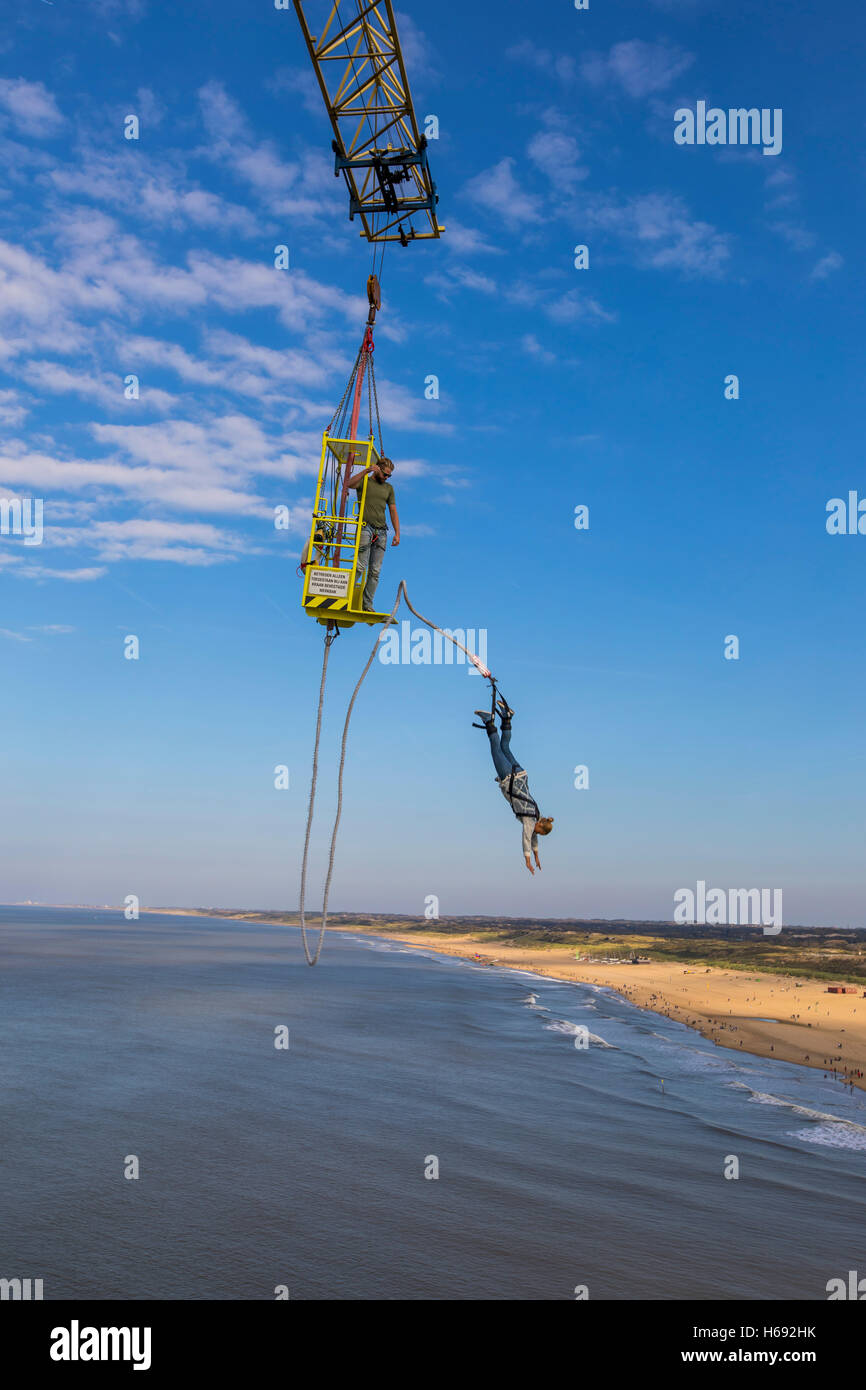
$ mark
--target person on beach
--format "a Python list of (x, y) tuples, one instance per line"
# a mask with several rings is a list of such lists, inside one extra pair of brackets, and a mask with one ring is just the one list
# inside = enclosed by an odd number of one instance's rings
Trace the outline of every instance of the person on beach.
[(385, 513), (386, 505), (390, 514), (394, 534), (391, 544), (395, 547), (400, 544), (400, 526), (393, 487), (389, 481), (394, 469), (393, 462), (384, 456), (349, 478), (348, 486), (356, 491), (360, 507), (365, 477), (369, 476), (367, 483), (363, 522), (358, 557), (358, 573), (366, 569), (366, 579), (362, 602), (365, 611), (375, 612), (373, 601), (383, 562), (388, 531)]
[(509, 708), (502, 698), (497, 702), (500, 713), (501, 731), (497, 732), (495, 721), (490, 711), (476, 710), (488, 735), (497, 784), (522, 826), (522, 847), (527, 869), (534, 875), (536, 867), (541, 869), (538, 851), (538, 835), (548, 835), (553, 828), (553, 817), (541, 817), (538, 806), (529, 792), (527, 773), (516, 760), (510, 750), (511, 722), (514, 711)]

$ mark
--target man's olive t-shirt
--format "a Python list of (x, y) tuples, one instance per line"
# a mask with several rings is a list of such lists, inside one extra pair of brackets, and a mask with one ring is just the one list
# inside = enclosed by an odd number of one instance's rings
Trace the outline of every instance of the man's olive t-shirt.
[[(364, 523), (373, 527), (386, 527), (386, 507), (394, 502), (395, 498), (394, 490), (390, 482), (379, 482), (371, 473), (367, 478)], [(356, 490), (360, 506), (363, 491), (363, 482)]]

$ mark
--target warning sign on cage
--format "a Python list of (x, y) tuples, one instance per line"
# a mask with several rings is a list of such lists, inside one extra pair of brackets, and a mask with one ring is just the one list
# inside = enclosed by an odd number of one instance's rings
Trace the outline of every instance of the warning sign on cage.
[(309, 580), (308, 595), (335, 597), (346, 597), (349, 591), (350, 571), (314, 567), (311, 571)]

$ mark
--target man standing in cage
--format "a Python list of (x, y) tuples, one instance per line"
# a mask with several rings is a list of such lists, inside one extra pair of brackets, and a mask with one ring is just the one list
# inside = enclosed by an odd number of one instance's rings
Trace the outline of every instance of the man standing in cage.
[(395, 493), (390, 481), (394, 466), (390, 458), (382, 457), (350, 478), (347, 487), (355, 489), (360, 507), (365, 476), (367, 480), (364, 516), (358, 555), (358, 571), (366, 570), (366, 580), (363, 595), (363, 609), (368, 612), (377, 612), (373, 601), (381, 570), (386, 546), (388, 530), (385, 513), (386, 505), (389, 511), (394, 532), (391, 546), (398, 546), (400, 542), (400, 525), (395, 500)]

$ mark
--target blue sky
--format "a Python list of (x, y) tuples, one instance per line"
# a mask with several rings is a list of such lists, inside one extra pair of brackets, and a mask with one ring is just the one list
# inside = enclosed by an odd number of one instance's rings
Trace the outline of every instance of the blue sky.
[[(403, 576), (416, 607), (444, 625), (487, 629), (489, 662), (518, 712), (513, 743), (543, 810), (557, 818), (534, 880), (521, 863), (519, 829), (494, 784), (483, 734), (470, 726), (483, 684), (462, 667), (374, 667), (354, 717), (333, 908), (419, 914), (432, 893), (445, 913), (669, 918), (680, 886), (783, 888), (785, 921), (864, 925), (863, 536), (828, 536), (826, 502), (866, 485), (862, 461), (862, 10), (852, 3), (636, 3), (455, 5), (398, 9), (416, 110), (441, 122), (430, 154), (446, 236), (386, 253), (376, 359), (384, 428), (405, 536), (383, 568), (383, 607)], [(340, 398), (362, 331), (371, 251), (349, 220), (344, 184), (333, 177), (329, 127), (294, 13), (221, 0), (206, 6), (14, 0), (0, 53), (0, 498), (44, 498), (43, 545), (0, 535), (0, 658), (2, 673), (0, 900), (170, 903), (295, 907), (323, 630), (301, 612), (296, 570), (324, 427)], [(673, 111), (697, 103), (783, 109), (783, 149), (676, 146)], [(364, 629), (341, 637), (332, 654), (311, 897), (316, 902), (328, 842), (342, 713), (372, 640)], [(291, 506), (293, 530), (274, 531), (273, 508)], [(276, 244), (290, 246), (291, 270), (272, 268)], [(123, 140), (127, 114), (140, 116), (141, 140)], [(574, 245), (590, 246), (589, 270), (573, 269)], [(141, 377), (141, 399), (124, 400), (126, 374)], [(123, 659), (126, 634), (139, 636), (141, 660)], [(740, 660), (722, 659), (727, 634), (740, 637)], [(590, 507), (589, 530), (573, 528), (575, 505)], [(274, 790), (273, 767), (285, 763), (292, 785)], [(589, 790), (573, 788), (575, 765), (589, 766)], [(728, 373), (740, 377), (740, 399), (723, 398)], [(430, 373), (440, 377), (440, 399), (423, 394)]]

